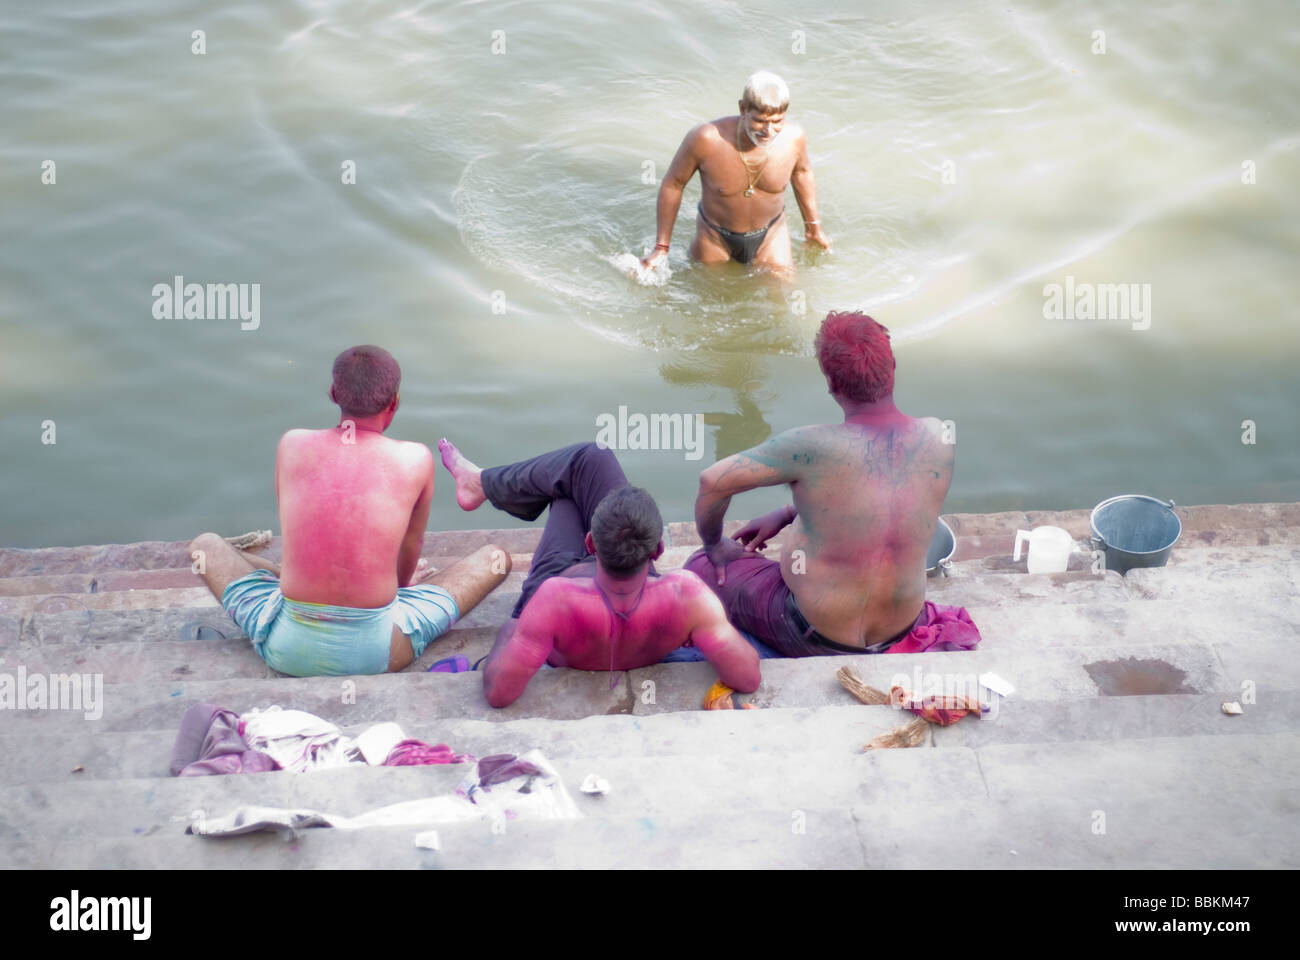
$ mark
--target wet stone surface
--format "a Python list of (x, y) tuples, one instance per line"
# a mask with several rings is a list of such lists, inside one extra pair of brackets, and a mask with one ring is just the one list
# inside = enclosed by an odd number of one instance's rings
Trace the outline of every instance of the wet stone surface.
[(1187, 685), (1185, 671), (1159, 659), (1125, 658), (1084, 664), (1084, 668), (1097, 686), (1100, 694), (1104, 696), (1134, 696), (1197, 693), (1201, 692)]

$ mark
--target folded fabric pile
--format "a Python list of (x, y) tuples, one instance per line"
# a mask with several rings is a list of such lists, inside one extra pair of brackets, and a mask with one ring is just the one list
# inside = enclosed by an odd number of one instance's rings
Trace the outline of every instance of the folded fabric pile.
[(515, 820), (569, 820), (583, 816), (564, 786), (562, 779), (539, 750), (534, 749), (523, 755), (503, 754), (484, 758), (466, 773), (453, 793), (396, 802), (352, 816), (304, 808), (281, 808), (243, 805), (222, 816), (197, 818), (187, 826), (185, 833), (211, 838), (229, 837), (264, 831), (275, 831), (287, 839), (308, 828), (361, 829), (371, 827), (417, 827), (482, 820), (495, 824)]
[(278, 706), (252, 710), (242, 716), (211, 704), (197, 704), (186, 711), (172, 751), (170, 770), (174, 776), (197, 776), (282, 770), (300, 772), (360, 764), (398, 766), (461, 763), (474, 758), (457, 754), (444, 744), (433, 745), (405, 737), (397, 723), (383, 723), (372, 726), (355, 739), (344, 736), (337, 726), (305, 711), (283, 709)]

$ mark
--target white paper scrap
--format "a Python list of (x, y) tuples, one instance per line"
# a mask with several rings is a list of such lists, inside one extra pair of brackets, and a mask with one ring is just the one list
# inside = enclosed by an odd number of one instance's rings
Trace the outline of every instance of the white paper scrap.
[(368, 764), (374, 766), (383, 765), (393, 748), (406, 737), (397, 722), (383, 722), (370, 727), (355, 739), (355, 744)]
[(978, 681), (980, 685), (1004, 697), (1008, 696), (1014, 692), (1015, 688), (1012, 684), (991, 671), (983, 673), (979, 676)]

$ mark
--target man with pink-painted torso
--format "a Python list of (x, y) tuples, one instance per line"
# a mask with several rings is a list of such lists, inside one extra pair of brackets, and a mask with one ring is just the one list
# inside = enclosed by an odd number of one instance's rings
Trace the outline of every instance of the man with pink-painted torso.
[(201, 534), (190, 547), (202, 559), (204, 581), (273, 668), (295, 676), (370, 674), (402, 669), (506, 577), (509, 569), (508, 553), (492, 544), (439, 572), (421, 571), (420, 551), (434, 491), (434, 459), (426, 445), (384, 437), (399, 407), (400, 368), (390, 354), (378, 347), (359, 345), (339, 355), (334, 364), (330, 400), (340, 405), (340, 425), (326, 430), (294, 429), (284, 433), (278, 445), (275, 478), (282, 536), (281, 564), (236, 550), (215, 534)]
[(744, 693), (755, 691), (760, 681), (757, 651), (729, 624), (719, 601), (698, 577), (682, 570), (658, 574), (652, 563), (663, 553), (662, 520), (653, 499), (643, 490), (629, 486), (614, 454), (594, 443), (578, 444), (507, 466), (479, 469), (445, 439), (438, 443), (444, 463), (456, 479), (458, 504), (470, 511), (487, 501), (520, 519), (533, 520), (548, 510), (546, 526), (511, 619), (500, 630), (484, 669), (484, 690), (490, 705), (504, 708), (519, 698), (535, 673), (545, 665), (595, 671), (623, 671), (657, 663), (683, 645), (692, 645), (713, 665), (724, 685)]

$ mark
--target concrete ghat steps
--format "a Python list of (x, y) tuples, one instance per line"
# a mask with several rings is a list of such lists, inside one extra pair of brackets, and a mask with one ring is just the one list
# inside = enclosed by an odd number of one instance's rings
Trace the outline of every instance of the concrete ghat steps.
[[(427, 665), (452, 653), (481, 656), (515, 600), (540, 528), (429, 533), (424, 551), (438, 565), (493, 541), (513, 554), (515, 573), (402, 677), (290, 679), (271, 674), (189, 570), (186, 544), (153, 543), (0, 551), (0, 670), (102, 673), (105, 713), (97, 722), (67, 711), (0, 712), (0, 866), (392, 866), (524, 866), (1294, 867), (1297, 859), (1296, 751), (1300, 719), (1300, 503), (1182, 508), (1184, 535), (1166, 568), (1093, 576), (1080, 554), (1067, 574), (1031, 577), (1009, 559), (1014, 530), (1052, 522), (1083, 539), (1089, 511), (947, 516), (959, 538), (951, 577), (929, 581), (932, 600), (967, 606), (986, 639), (977, 653), (765, 661), (757, 711), (703, 713), (698, 704), (714, 675), (706, 664), (666, 664), (615, 676), (543, 670), (517, 705), (497, 712), (482, 702), (480, 676), (427, 675)], [(171, 744), (186, 706), (204, 700), (243, 710), (272, 703), (308, 709), (356, 733), (373, 721), (398, 720), (409, 735), (480, 755), (540, 748), (553, 760), (588, 817), (576, 823), (510, 823), (502, 836), (483, 823), (440, 827), (442, 852), (416, 850), (412, 830), (308, 831), (292, 844), (270, 836), (211, 842), (180, 834), (194, 808), (223, 812), (228, 801), (267, 803), (303, 796), (344, 814), (439, 791), (458, 782), (465, 768), (370, 769), (177, 780), (166, 775)], [(837, 686), (834, 671), (846, 663), (879, 688), (918, 670), (964, 678), (991, 669), (1018, 687), (996, 716), (931, 730), (927, 747), (861, 754), (861, 743), (909, 718), (886, 707), (862, 707)], [(691, 524), (669, 524), (663, 569), (679, 566), (698, 544)], [(1108, 697), (1105, 688), (1135, 673), (1156, 678), (1157, 693)], [(600, 800), (579, 795), (577, 785), (589, 771), (609, 777), (616, 792)], [(1247, 714), (1228, 718), (1218, 707), (1226, 699), (1243, 699)], [(1109, 818), (1106, 835), (1091, 830), (1096, 809)], [(805, 834), (791, 829), (794, 813), (805, 815)], [(96, 816), (113, 828), (91, 836)], [(278, 559), (278, 539), (263, 554)]]
[[(186, 708), (196, 703), (215, 703), (240, 712), (273, 704), (305, 710), (342, 726), (378, 722), (420, 723), (440, 717), (502, 721), (532, 716), (567, 721), (603, 714), (649, 715), (697, 710), (715, 675), (711, 666), (703, 662), (659, 665), (616, 674), (543, 669), (516, 703), (499, 710), (486, 705), (478, 674), (410, 674), (371, 677), (180, 680), (168, 684), (136, 683), (104, 685), (101, 700), (87, 709), (101, 712), (94, 722), (96, 731), (175, 730)], [(1186, 644), (1147, 646), (1138, 655), (1129, 647), (1064, 647), (1025, 652), (1005, 650), (763, 661), (763, 685), (749, 699), (758, 707), (836, 706), (847, 702), (834, 674), (840, 666), (851, 666), (865, 682), (886, 690), (896, 679), (924, 687), (930, 674), (964, 679), (991, 670), (1016, 685), (1014, 699), (1024, 701), (1083, 699), (1099, 696), (1097, 671), (1122, 670), (1132, 658), (1153, 664), (1168, 683), (1157, 692), (1215, 693), (1234, 699), (1248, 680), (1259, 691), (1300, 690), (1300, 666), (1293, 659), (1261, 675), (1239, 666), (1259, 651), (1258, 644)], [(75, 735), (86, 728), (86, 711), (63, 710), (12, 710), (0, 732)]]
[[(1049, 575), (991, 575), (980, 560), (954, 564), (952, 576), (931, 579), (927, 595), (937, 602), (959, 604), (985, 619), (1037, 613), (1062, 607), (1077, 615), (1082, 607), (1108, 611), (1115, 620), (1119, 611), (1143, 609), (1138, 601), (1205, 606), (1222, 618), (1244, 618), (1243, 628), (1268, 620), (1275, 622), (1280, 608), (1291, 621), (1300, 620), (1300, 546), (1269, 546), (1265, 547), (1192, 549), (1180, 551), (1166, 568), (1130, 571), (1124, 578), (1111, 571), (1099, 577), (1085, 570)], [(0, 597), (0, 639), (48, 642), (52, 640), (104, 643), (122, 639), (179, 640), (201, 625), (230, 638), (241, 634), (203, 586), (191, 586), (154, 590), (123, 590), (100, 593), (25, 594)], [(495, 626), (507, 617), (518, 596), (526, 571), (517, 568), (498, 589), (457, 625), (464, 628)], [(1200, 616), (1171, 619), (1167, 622), (1204, 622)], [(1144, 608), (1163, 618), (1168, 613), (1157, 606)]]
[[(0, 843), (0, 862), (19, 868), (143, 869), (169, 868), (210, 869), (381, 868), (386, 869), (571, 868), (1046, 869), (1295, 868), (1295, 852), (1274, 838), (1292, 835), (1300, 801), (1292, 791), (1244, 789), (1216, 795), (1200, 792), (1154, 800), (1123, 795), (992, 799), (958, 795), (935, 804), (900, 806), (883, 803), (836, 808), (749, 808), (718, 813), (661, 812), (624, 817), (606, 815), (568, 822), (511, 822), (498, 834), (485, 822), (437, 826), (441, 850), (416, 849), (413, 828), (379, 828), (357, 832), (311, 829), (288, 843), (269, 833), (221, 841), (174, 834), (86, 841)], [(1230, 819), (1239, 824), (1233, 829), (1206, 830), (1206, 825)], [(1105, 814), (1106, 833), (1093, 832), (1097, 810)]]
[[(568, 785), (595, 771), (610, 781), (613, 793), (591, 798), (570, 787), (583, 814), (595, 816), (711, 811), (716, 809), (838, 807), (862, 804), (937, 804), (957, 795), (1002, 800), (1014, 795), (1101, 798), (1140, 776), (1145, 797), (1163, 800), (1191, 792), (1300, 788), (1300, 766), (1292, 764), (1272, 769), (1267, 783), (1260, 780), (1272, 757), (1300, 749), (1300, 732), (1206, 736), (1036, 744), (998, 744), (978, 748), (887, 750), (849, 755), (811, 749), (791, 754), (737, 754), (710, 757), (684, 756), (557, 758), (552, 763)], [(152, 834), (187, 824), (197, 809), (215, 817), (245, 803), (307, 808), (352, 815), (392, 803), (453, 792), (467, 770), (459, 764), (427, 767), (330, 769), (313, 773), (30, 784), (0, 789), (0, 838), (10, 842), (43, 830), (69, 840)]]
[[(150, 616), (146, 610), (123, 615), (124, 628), (104, 621), (109, 614), (100, 614), (93, 623), (94, 633), (82, 636), (88, 625), (84, 615), (69, 613), (45, 616), (26, 633), (27, 640), (3, 646), (1, 669), (11, 669), (21, 662), (30, 671), (100, 673), (107, 685), (128, 682), (166, 683), (205, 678), (277, 678), (225, 614), (214, 608), (209, 615)], [(984, 648), (1028, 654), (1052, 647), (1097, 647), (1130, 646), (1133, 650), (1185, 644), (1218, 644), (1236, 639), (1278, 637), (1300, 622), (1300, 615), (1279, 618), (1278, 604), (1252, 606), (1243, 610), (1212, 601), (1151, 600), (1120, 603), (1023, 603), (994, 608), (968, 607), (985, 639)], [(423, 673), (439, 659), (460, 654), (475, 662), (490, 651), (497, 625), (464, 621), (432, 645), (406, 672)], [(506, 617), (512, 600), (502, 599)]]
[[(158, 641), (152, 642), (125, 640), (101, 644), (35, 643), (15, 646), (5, 660), (25, 664), (29, 672), (56, 673), (71, 670), (81, 673), (102, 674), (106, 684), (129, 682), (169, 683), (174, 681), (206, 677), (239, 678), (272, 678), (285, 676), (268, 667), (245, 637), (209, 639), (206, 631), (198, 641)], [(494, 627), (470, 627), (451, 631), (428, 649), (406, 672), (425, 673), (436, 661), (455, 655), (464, 655), (473, 663), (490, 651), (496, 632)], [(0, 669), (13, 669), (1, 663)]]
[[(847, 757), (862, 753), (863, 743), (912, 719), (890, 707), (859, 705), (845, 694), (844, 705), (715, 712), (695, 711), (646, 716), (611, 715), (561, 722), (540, 718), (498, 721), (451, 718), (402, 724), (406, 735), (431, 743), (446, 743), (457, 751), (481, 757), (520, 749), (521, 744), (535, 744), (552, 760), (584, 757), (593, 760), (631, 757), (802, 754), (811, 748)], [(1093, 740), (1127, 740), (1198, 735), (1228, 737), (1300, 731), (1300, 695), (1300, 691), (1269, 694), (1235, 718), (1221, 713), (1222, 695), (1200, 694), (1103, 697), (1054, 701), (1008, 700), (993, 714), (930, 730), (928, 745), (940, 748), (1016, 743), (1058, 743)], [(0, 783), (15, 785), (37, 782), (166, 778), (175, 730), (92, 733), (74, 738), (59, 733), (0, 736)], [(367, 728), (365, 724), (341, 729), (353, 737)]]

